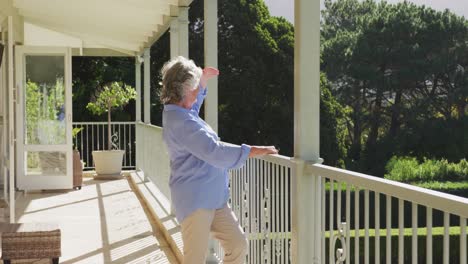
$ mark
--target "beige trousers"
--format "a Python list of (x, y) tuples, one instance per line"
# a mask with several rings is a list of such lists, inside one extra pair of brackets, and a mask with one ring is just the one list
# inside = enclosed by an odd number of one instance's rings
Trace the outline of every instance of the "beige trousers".
[(181, 224), (182, 232), (182, 237), (184, 245), (184, 253), (183, 264), (205, 264), (208, 248), (210, 231), (215, 239), (219, 240), (225, 253), (223, 264), (244, 264), (247, 251), (247, 240), (233, 213), (229, 207), (225, 206), (224, 208), (216, 210), (200, 209), (194, 212), (185, 219)]

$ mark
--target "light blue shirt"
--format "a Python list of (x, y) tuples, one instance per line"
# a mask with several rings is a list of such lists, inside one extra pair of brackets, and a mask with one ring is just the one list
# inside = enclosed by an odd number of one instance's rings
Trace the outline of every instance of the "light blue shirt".
[(170, 166), (171, 170), (170, 181), (171, 196), (177, 219), (180, 223), (193, 212), (198, 209), (219, 209), (224, 207), (228, 200), (229, 195), (228, 184), (228, 169), (235, 169), (241, 167), (249, 157), (250, 147), (246, 145), (238, 146), (223, 144), (218, 136), (206, 122), (199, 117), (199, 111), (208, 90), (200, 88), (196, 101), (190, 110), (171, 104), (164, 105), (163, 115), (163, 139), (167, 146), (170, 158)]

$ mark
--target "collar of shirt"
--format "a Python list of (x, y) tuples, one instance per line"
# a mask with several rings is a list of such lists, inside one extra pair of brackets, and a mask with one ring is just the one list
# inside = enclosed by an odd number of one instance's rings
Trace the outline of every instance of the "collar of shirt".
[(164, 105), (164, 111), (178, 111), (185, 112), (189, 112), (192, 110), (187, 109), (177, 105), (173, 104), (168, 104)]

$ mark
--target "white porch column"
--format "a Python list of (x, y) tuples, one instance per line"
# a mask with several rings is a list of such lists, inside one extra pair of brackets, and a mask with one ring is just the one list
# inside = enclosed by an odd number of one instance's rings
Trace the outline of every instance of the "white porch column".
[(136, 102), (135, 121), (139, 123), (142, 119), (141, 118), (141, 64), (140, 57), (136, 55), (135, 60), (135, 87), (137, 95), (136, 96)]
[[(218, 66), (218, 48), (217, 11), (218, 7), (217, 2), (219, 0), (204, 0), (204, 47), (205, 65), (217, 68)], [(215, 78), (208, 81), (209, 91), (205, 100), (205, 121), (212, 127), (215, 132), (218, 132), (218, 79)]]
[[(320, 76), (320, 0), (295, 0), (295, 48), (294, 65), (295, 69), (294, 78), (294, 157), (309, 162), (319, 162), (319, 120), (320, 110), (319, 106), (320, 98), (319, 80)], [(320, 241), (321, 219), (321, 205), (319, 197), (320, 191), (320, 178), (315, 175), (306, 175), (303, 164), (299, 163), (296, 170), (293, 186), (292, 219), (292, 263), (304, 264), (309, 263), (320, 263), (321, 245)]]
[(189, 23), (189, 19), (188, 15), (189, 7), (179, 7), (178, 27), (179, 43), (179, 55), (189, 58), (189, 31), (188, 27)]
[(170, 27), (170, 50), (171, 58), (178, 56), (183, 56), (189, 59), (189, 36), (188, 23), (189, 25), (188, 16), (188, 7), (179, 7), (179, 16), (172, 19)]
[[(218, 68), (218, 41), (217, 18), (218, 0), (204, 0), (204, 65)], [(213, 77), (208, 83), (209, 91), (204, 102), (205, 116), (205, 120), (212, 128), (216, 132), (218, 132), (218, 79)], [(214, 253), (215, 253), (215, 242), (212, 237), (210, 240), (209, 249), (210, 252), (207, 263), (217, 263)]]
[(152, 123), (151, 122), (150, 109), (151, 105), (150, 94), (150, 48), (146, 48), (144, 52), (144, 122), (148, 124)]
[(179, 28), (178, 24), (178, 20), (177, 18), (173, 18), (171, 21), (170, 28), (170, 57), (173, 58), (178, 56), (179, 54), (179, 41), (178, 28)]

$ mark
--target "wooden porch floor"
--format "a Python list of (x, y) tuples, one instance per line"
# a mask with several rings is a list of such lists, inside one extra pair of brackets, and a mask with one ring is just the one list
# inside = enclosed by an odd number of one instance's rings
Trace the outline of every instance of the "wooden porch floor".
[[(144, 264), (151, 263), (177, 263), (176, 258), (161, 233), (148, 215), (133, 191), (129, 182), (126, 178), (118, 180), (106, 181), (97, 181), (90, 178), (84, 178), (82, 190), (70, 191), (53, 191), (30, 193), (21, 196), (16, 203), (17, 222), (21, 223), (32, 222), (55, 222), (60, 226), (62, 233), (62, 256), (59, 262), (64, 264), (79, 263), (95, 264), (104, 263), (140, 263)], [(44, 260), (30, 261), (27, 263), (50, 263)]]

